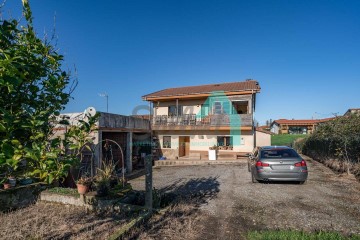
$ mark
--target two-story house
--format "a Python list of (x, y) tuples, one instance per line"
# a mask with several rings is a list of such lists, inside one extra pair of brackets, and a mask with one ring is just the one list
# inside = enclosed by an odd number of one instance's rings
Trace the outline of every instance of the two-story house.
[(165, 89), (143, 96), (143, 100), (151, 102), (152, 107), (152, 129), (159, 142), (160, 146), (161, 154), (169, 159), (173, 159), (191, 155), (193, 153), (200, 154), (202, 159), (206, 159), (208, 154), (209, 147), (218, 146), (218, 154), (226, 156), (236, 156), (236, 154), (251, 152), (254, 148), (256, 139), (254, 125), (254, 117), (256, 98), (256, 94), (260, 92), (260, 87), (258, 82), (254, 80), (248, 80), (241, 82), (223, 83)]

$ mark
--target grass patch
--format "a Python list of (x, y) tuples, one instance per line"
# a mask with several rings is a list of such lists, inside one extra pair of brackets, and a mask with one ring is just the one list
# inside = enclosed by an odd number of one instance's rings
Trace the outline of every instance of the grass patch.
[(360, 240), (360, 236), (359, 235), (355, 235), (348, 237), (346, 237), (338, 233), (334, 232), (325, 232), (321, 231), (313, 233), (308, 233), (300, 231), (282, 230), (278, 230), (280, 231), (265, 231), (257, 232), (259, 231), (250, 232), (248, 235), (248, 239), (251, 240)]
[(304, 138), (308, 135), (298, 134), (280, 134), (276, 135), (272, 135), (271, 138), (271, 144), (274, 146), (291, 146), (291, 145), (296, 139), (303, 138)]
[(76, 197), (80, 197), (79, 193), (78, 193), (77, 189), (67, 188), (57, 187), (52, 188), (48, 189), (48, 192), (55, 193), (62, 195), (72, 196)]

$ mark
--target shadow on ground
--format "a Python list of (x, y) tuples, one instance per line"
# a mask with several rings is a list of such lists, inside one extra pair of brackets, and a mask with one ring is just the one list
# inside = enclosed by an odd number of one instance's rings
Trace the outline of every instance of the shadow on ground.
[(201, 178), (191, 179), (185, 182), (184, 179), (180, 179), (172, 184), (160, 189), (159, 188), (159, 192), (169, 195), (173, 196), (177, 201), (191, 201), (191, 203), (195, 203), (200, 204), (205, 203), (210, 200), (216, 197), (219, 191), (219, 187), (220, 185), (218, 181), (218, 177), (208, 177), (206, 178)]
[[(200, 227), (195, 227), (200, 220), (200, 214), (197, 214), (201, 205), (206, 203), (212, 199), (216, 198), (219, 191), (220, 184), (217, 177), (208, 177), (206, 178), (195, 178), (187, 180), (181, 179), (171, 184), (156, 191), (162, 196), (167, 196), (167, 200), (171, 200), (166, 204), (168, 209), (165, 213), (155, 215), (149, 220), (143, 223), (122, 238), (125, 239), (196, 239), (201, 231)], [(154, 197), (154, 204), (156, 204), (156, 197)]]

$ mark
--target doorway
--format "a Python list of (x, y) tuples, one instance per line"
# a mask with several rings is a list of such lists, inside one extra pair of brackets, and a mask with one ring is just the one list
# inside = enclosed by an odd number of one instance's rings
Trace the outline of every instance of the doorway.
[(179, 157), (189, 156), (190, 148), (190, 137), (188, 136), (180, 136), (179, 139)]

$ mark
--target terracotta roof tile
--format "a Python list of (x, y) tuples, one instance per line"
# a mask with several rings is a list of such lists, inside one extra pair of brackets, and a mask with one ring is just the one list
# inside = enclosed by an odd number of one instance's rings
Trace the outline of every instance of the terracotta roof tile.
[(209, 94), (215, 91), (234, 92), (238, 92), (250, 90), (254, 90), (258, 92), (261, 90), (259, 83), (255, 80), (245, 80), (247, 81), (239, 82), (222, 83), (216, 84), (211, 84), (195, 86), (191, 86), (175, 88), (170, 88), (159, 91), (149, 94), (142, 96), (143, 99), (146, 100), (149, 98), (160, 97), (179, 96), (188, 95), (205, 94)]
[(334, 119), (336, 118), (326, 118), (324, 119), (316, 119), (298, 120), (293, 120), (283, 119), (275, 120), (273, 121), (279, 124), (296, 125), (310, 125), (324, 122), (329, 121)]
[(274, 135), (274, 133), (266, 130), (262, 128), (257, 127), (256, 130), (256, 131), (268, 134), (273, 135)]

